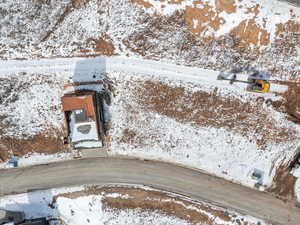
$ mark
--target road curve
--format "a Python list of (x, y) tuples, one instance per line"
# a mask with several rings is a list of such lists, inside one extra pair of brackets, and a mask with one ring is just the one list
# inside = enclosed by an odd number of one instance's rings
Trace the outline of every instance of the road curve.
[(280, 1), (289, 3), (290, 4), (296, 7), (300, 7), (300, 0), (280, 0)]
[(96, 158), (92, 159), (82, 159), (35, 166), (26, 168), (20, 168), (5, 170), (1, 170), (0, 179), (1, 195), (24, 192), (39, 189), (44, 189), (75, 185), (90, 184), (126, 183), (133, 184), (142, 184), (163, 190), (169, 191), (191, 197), (196, 200), (204, 200), (239, 212), (240, 213), (250, 215), (276, 224), (289, 225), (295, 225), (299, 224), (300, 218), (300, 209), (296, 207), (293, 203), (285, 203), (271, 195), (241, 186), (197, 171), (166, 163), (161, 162), (145, 161), (130, 159), (104, 158)]

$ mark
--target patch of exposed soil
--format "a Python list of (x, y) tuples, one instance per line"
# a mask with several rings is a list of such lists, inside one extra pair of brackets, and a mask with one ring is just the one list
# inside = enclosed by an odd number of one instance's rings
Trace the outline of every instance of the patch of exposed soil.
[(9, 159), (11, 155), (9, 151), (4, 144), (0, 143), (0, 162), (4, 162), (8, 160)]
[(108, 39), (107, 41), (107, 38), (100, 38), (97, 40), (93, 39), (92, 41), (96, 44), (95, 45), (94, 51), (98, 54), (109, 56), (115, 55), (114, 50), (115, 52), (115, 48), (111, 41)]
[(270, 35), (266, 30), (259, 28), (254, 19), (249, 19), (251, 20), (245, 20), (241, 22), (238, 26), (231, 30), (231, 32), (241, 40), (240, 44), (241, 46), (240, 47), (252, 45), (256, 46), (263, 45), (268, 45), (270, 41)]
[(293, 122), (300, 125), (300, 84), (298, 83), (291, 83), (290, 82), (288, 91), (284, 94), (286, 101), (284, 104), (285, 110), (285, 111), (288, 115), (288, 117), (287, 118)]
[(64, 136), (58, 134), (57, 137), (50, 135), (44, 134), (40, 134), (32, 137), (28, 139), (20, 139), (20, 140), (13, 138), (4, 138), (0, 139), (0, 162), (4, 162), (8, 160), (12, 155), (20, 157), (27, 155), (30, 155), (31, 153), (52, 154), (58, 153), (65, 152), (69, 151), (68, 147), (64, 145), (62, 140), (61, 140), (60, 136)]
[[(203, 35), (209, 28), (213, 28), (214, 30), (218, 30), (220, 27), (220, 23), (221, 23), (225, 22), (221, 18), (217, 16), (216, 12), (213, 11), (211, 6), (207, 3), (197, 2), (199, 3), (194, 3), (194, 7), (188, 6), (186, 7), (185, 14), (185, 20), (188, 26), (191, 31), (192, 32), (197, 35)], [(197, 4), (203, 5), (203, 7), (201, 8), (197, 8)]]
[(227, 213), (223, 211), (215, 210), (207, 206), (201, 205), (196, 204), (179, 198), (172, 198), (165, 193), (157, 191), (146, 191), (142, 189), (134, 188), (131, 189), (127, 188), (112, 188), (107, 190), (106, 190), (105, 194), (114, 193), (119, 193), (123, 195), (128, 195), (131, 197), (127, 199), (121, 199), (106, 197), (103, 202), (106, 207), (120, 209), (128, 208), (131, 209), (139, 208), (145, 210), (158, 210), (166, 214), (178, 217), (181, 219), (191, 222), (192, 224), (205, 223), (208, 225), (212, 225), (216, 224), (213, 219), (208, 217), (209, 216), (196, 210), (187, 208), (190, 206), (196, 206), (197, 208), (215, 216), (226, 222), (233, 220)]
[(296, 33), (300, 31), (300, 24), (299, 24), (292, 20), (289, 20), (289, 21), (283, 24), (281, 23), (276, 25), (277, 29), (276, 31), (276, 35), (280, 37), (283, 37), (283, 34), (286, 33)]
[[(48, 91), (62, 89), (63, 81), (55, 77), (35, 74), (20, 73), (0, 80), (1, 85), (0, 90), (0, 117), (0, 162), (6, 162), (12, 155), (21, 157), (35, 153), (39, 153), (47, 155), (69, 151), (68, 147), (63, 144), (63, 140), (60, 138), (65, 136), (62, 131), (62, 127), (53, 125), (58, 118), (52, 118), (51, 115), (61, 115), (61, 107), (60, 103), (59, 92), (48, 95), (45, 98), (52, 100), (48, 103), (36, 98), (43, 95), (37, 91), (31, 91), (36, 87), (43, 85), (42, 89), (48, 87)], [(30, 104), (31, 99), (37, 107), (30, 108), (34, 111), (30, 111), (32, 118), (29, 122), (34, 126), (41, 129), (26, 133), (28, 127), (22, 123), (15, 122), (19, 120), (13, 114), (13, 113), (20, 104)], [(30, 93), (30, 97), (21, 101), (22, 95)], [(19, 111), (18, 116), (22, 116), (22, 112), (26, 113), (27, 109), (22, 108), (21, 112)], [(14, 105), (19, 99), (21, 103)], [(43, 120), (37, 122), (38, 118), (43, 118)], [(23, 126), (27, 129), (22, 130)]]
[(235, 0), (217, 0), (215, 1), (216, 3), (216, 8), (219, 13), (220, 13), (224, 11), (228, 13), (229, 14), (236, 12), (236, 9)]
[[(248, 221), (245, 220), (235, 219), (237, 215), (235, 215), (224, 210), (213, 208), (203, 203), (198, 202), (194, 202), (190, 200), (184, 199), (178, 196), (173, 196), (167, 193), (154, 190), (145, 190), (140, 188), (118, 187), (91, 187), (86, 190), (73, 193), (60, 194), (54, 197), (52, 205), (54, 204), (59, 197), (64, 197), (74, 199), (82, 196), (91, 195), (103, 195), (104, 197), (102, 201), (105, 208), (120, 209), (141, 209), (147, 211), (158, 211), (162, 213), (180, 218), (194, 224), (204, 223), (210, 225), (223, 224), (234, 221), (238, 224), (243, 225), (247, 225)], [(111, 195), (116, 193), (127, 197), (111, 197)], [(218, 222), (214, 222), (217, 218)]]
[[(228, 65), (236, 65), (244, 67), (250, 64), (255, 67), (266, 68), (275, 77), (285, 80), (294, 80), (299, 79), (300, 72), (297, 68), (298, 63), (296, 50), (299, 45), (300, 35), (299, 37), (300, 25), (293, 18), (284, 24), (277, 24), (276, 30), (274, 34), (272, 32), (272, 44), (271, 41), (271, 35), (266, 27), (269, 18), (264, 18), (260, 27), (255, 21), (261, 7), (257, 4), (247, 9), (246, 13), (251, 14), (251, 17), (242, 21), (231, 29), (229, 33), (218, 38), (213, 37), (210, 31), (219, 29), (221, 25), (226, 22), (220, 13), (225, 12), (230, 14), (237, 10), (236, 4), (237, 0), (231, 0), (229, 1), (217, 0), (215, 10), (208, 2), (198, 1), (194, 1), (192, 6), (188, 5), (183, 10), (172, 15), (173, 19), (169, 20), (166, 16), (156, 14), (151, 17), (141, 21), (146, 26), (144, 28), (132, 33), (129, 37), (123, 40), (124, 45), (130, 50), (143, 56), (156, 59), (159, 58), (169, 58), (176, 59), (177, 62), (184, 61), (184, 64), (219, 70), (223, 70), (230, 69)], [(178, 36), (182, 37), (180, 41), (174, 42), (174, 38), (169, 38)], [(169, 45), (168, 48), (163, 45), (164, 40), (168, 40)], [(169, 0), (166, 4), (175, 4)], [(265, 48), (260, 48), (260, 46), (269, 46)], [(174, 28), (169, 31), (169, 27)], [(210, 60), (212, 58), (216, 60)]]
[(85, 7), (85, 5), (91, 0), (72, 0), (72, 5), (75, 9), (79, 9)]
[(270, 104), (272, 104), (273, 108), (282, 113), (286, 114), (286, 118), (290, 121), (296, 124), (300, 125), (300, 87), (299, 83), (289, 82), (277, 82), (277, 83), (288, 86), (288, 90), (284, 93), (280, 95), (285, 99), (281, 101), (274, 101)]
[[(242, 68), (250, 67), (268, 68), (268, 72), (274, 77), (284, 80), (299, 80), (300, 71), (297, 68), (298, 63), (296, 50), (300, 43), (299, 32), (296, 25), (291, 22), (282, 26), (283, 34), (271, 44), (271, 46), (262, 50), (257, 47), (259, 43), (266, 44), (270, 39), (269, 35), (265, 30), (261, 30), (252, 20), (242, 22), (239, 27), (235, 29), (228, 35), (222, 36), (218, 38), (202, 38), (194, 33), (204, 31), (208, 29), (209, 25), (201, 25), (192, 18), (194, 7), (187, 8), (186, 11), (176, 12), (169, 16), (154, 15), (152, 16), (146, 15), (140, 22), (145, 25), (133, 32), (122, 41), (128, 50), (144, 57), (152, 59), (171, 59), (183, 64), (188, 65), (217, 70), (230, 70), (232, 65)], [(214, 21), (209, 21), (205, 14), (201, 13), (198, 15), (215, 29), (222, 23), (222, 18), (214, 17)], [(209, 6), (202, 8), (196, 10), (209, 10)], [(245, 41), (239, 37), (245, 35)], [(209, 11), (208, 14), (214, 14), (214, 12)], [(185, 13), (187, 10), (191, 10), (191, 12)], [(253, 46), (249, 48), (250, 42)], [(190, 31), (194, 28), (194, 32)]]
[[(207, 36), (206, 32), (210, 29), (218, 30), (222, 24), (226, 22), (224, 18), (218, 15), (223, 12), (230, 14), (235, 13), (237, 8), (236, 4), (236, 0), (216, 0), (215, 3), (216, 7), (215, 9), (207, 2), (198, 1), (194, 1), (192, 6), (185, 6), (184, 13), (185, 21), (188, 27), (191, 32), (202, 37)], [(270, 35), (268, 31), (259, 27), (254, 20), (259, 12), (258, 8), (261, 7), (257, 4), (255, 7), (249, 8), (247, 13), (252, 13), (254, 14), (253, 18), (245, 20), (238, 24), (232, 29), (230, 33), (236, 36), (240, 41), (241, 47), (248, 47), (252, 45), (259, 46), (264, 45), (268, 45), (270, 42)], [(146, 1), (132, 1), (135, 3), (143, 6), (146, 8), (150, 8), (152, 5)], [(180, 3), (168, 2), (168, 4), (179, 4), (183, 1), (178, 1)]]
[(262, 103), (258, 101), (256, 106), (248, 103), (244, 103), (234, 98), (226, 98), (219, 96), (217, 87), (212, 93), (202, 92), (191, 92), (182, 87), (172, 87), (162, 83), (148, 81), (138, 87), (134, 92), (136, 94), (138, 102), (145, 111), (152, 111), (172, 118), (184, 123), (193, 123), (203, 127), (209, 126), (226, 128), (236, 132), (254, 141), (262, 148), (266, 147), (268, 142), (283, 143), (281, 142), (293, 141), (298, 138), (294, 130), (286, 128), (278, 127), (274, 121), (270, 118), (266, 112), (259, 107)]
[(299, 151), (296, 155), (295, 153), (294, 159), (290, 161), (290, 162), (286, 164), (282, 164), (277, 168), (275, 177), (274, 177), (272, 186), (266, 190), (273, 193), (274, 193), (280, 198), (284, 200), (293, 200), (295, 197), (295, 189), (294, 189), (297, 178), (292, 175), (291, 172), (292, 167), (294, 166), (296, 161), (298, 161), (298, 160), (300, 156), (300, 152)]

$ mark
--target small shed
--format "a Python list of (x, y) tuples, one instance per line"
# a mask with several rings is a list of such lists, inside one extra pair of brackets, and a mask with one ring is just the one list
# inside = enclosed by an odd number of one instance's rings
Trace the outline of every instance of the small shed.
[(104, 124), (104, 116), (102, 94), (95, 91), (87, 90), (79, 90), (69, 93), (65, 94), (61, 99), (62, 103), (62, 109), (64, 113), (68, 136), (66, 138), (66, 143), (71, 144), (75, 148), (95, 148), (103, 146), (103, 138), (106, 134)]

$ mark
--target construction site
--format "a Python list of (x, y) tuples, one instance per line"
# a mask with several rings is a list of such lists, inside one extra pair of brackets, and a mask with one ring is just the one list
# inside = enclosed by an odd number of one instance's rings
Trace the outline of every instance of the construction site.
[[(92, 195), (101, 195), (102, 204), (117, 211), (109, 211), (113, 215), (119, 210), (141, 208), (141, 212), (156, 209), (164, 214), (178, 217), (180, 222), (171, 221), (162, 224), (207, 224), (241, 224), (246, 225), (269, 224), (296, 225), (295, 220), (300, 201), (300, 116), (300, 5), (297, 1), (261, 0), (80, 0), (12, 1), (0, 2), (0, 32), (0, 169), (8, 173), (41, 165), (72, 164), (73, 160), (123, 159), (160, 162), (194, 170), (259, 193), (267, 195), (292, 206), (289, 222), (268, 215), (272, 210), (252, 214), (244, 209), (232, 207), (229, 214), (223, 213), (227, 207), (212, 199), (208, 200), (222, 209), (196, 205), (199, 209), (182, 214), (180, 203), (173, 207), (164, 203), (142, 202), (149, 194), (153, 199), (171, 202), (165, 195), (137, 188), (92, 187)], [(84, 198), (91, 195), (89, 186), (65, 195), (67, 199)], [(53, 203), (64, 217), (62, 224), (76, 224), (76, 216), (65, 213), (67, 209)], [(117, 200), (104, 200), (107, 190), (134, 196), (132, 201), (119, 196)], [(31, 212), (22, 221), (53, 216), (52, 209), (47, 209), (45, 214), (37, 215)], [(6, 207), (11, 200), (0, 201), (0, 210), (19, 211), (24, 209), (13, 206)], [(197, 213), (202, 208), (213, 215), (203, 217)], [(25, 189), (21, 186), (14, 193), (36, 189), (33, 184), (31, 188)], [(71, 210), (80, 213), (70, 200), (61, 200), (70, 203)], [(136, 184), (124, 178), (119, 183)], [(9, 193), (0, 186), (0, 196)], [(240, 220), (245, 215), (254, 216), (250, 219)], [(55, 195), (50, 193), (47, 205)], [(95, 184), (86, 179), (84, 184)], [(60, 187), (47, 185), (47, 189)], [(183, 204), (189, 205), (192, 198)]]

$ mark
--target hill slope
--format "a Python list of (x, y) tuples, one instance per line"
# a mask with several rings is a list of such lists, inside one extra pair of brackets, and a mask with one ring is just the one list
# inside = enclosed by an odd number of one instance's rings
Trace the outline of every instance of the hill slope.
[[(5, 59), (20, 59), (108, 55), (113, 58), (79, 59), (58, 59), (51, 61), (29, 61), (27, 67), (16, 62), (1, 61), (1, 81), (0, 94), (0, 113), (1, 159), (4, 163), (13, 155), (24, 156), (28, 153), (53, 153), (65, 151), (61, 138), (63, 134), (63, 116), (60, 109), (60, 100), (63, 90), (63, 84), (70, 79), (93, 80), (109, 80), (113, 97), (112, 105), (106, 107), (111, 119), (110, 142), (110, 155), (118, 154), (170, 161), (194, 167), (252, 187), (268, 188), (289, 198), (293, 197), (296, 179), (288, 171), (298, 156), (300, 106), (299, 75), (299, 23), (300, 9), (278, 1), (205, 1), (173, 0), (167, 1), (141, 0), (131, 1), (127, 0), (43, 1), (26, 1), (0, 2), (1, 21), (0, 58)], [(215, 81), (216, 71), (228, 70), (234, 66), (248, 70), (252, 68), (270, 72), (272, 79), (278, 80), (270, 86), (283, 85), (287, 89), (266, 95), (258, 95), (245, 92), (243, 87)], [(254, 171), (262, 176), (258, 180), (252, 176)], [(115, 55), (129, 56), (129, 58), (115, 57)], [(139, 60), (143, 58), (157, 61)], [(166, 65), (162, 61), (174, 63)]]

